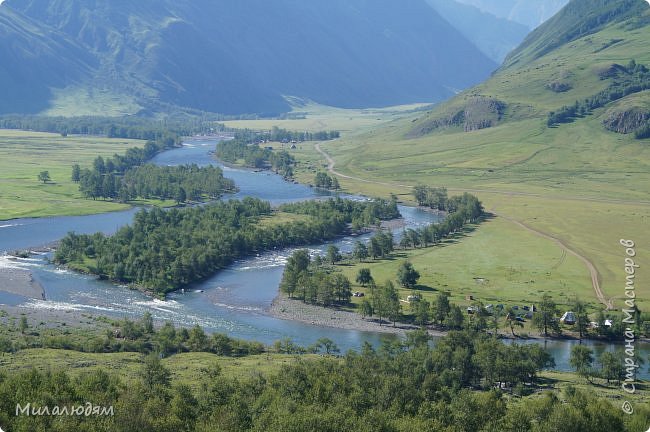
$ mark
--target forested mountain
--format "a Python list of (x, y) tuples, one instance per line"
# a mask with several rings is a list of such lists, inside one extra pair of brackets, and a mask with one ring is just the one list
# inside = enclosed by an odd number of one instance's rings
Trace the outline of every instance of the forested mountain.
[(0, 112), (46, 112), (53, 114), (147, 113), (182, 107), (229, 114), (283, 112), (289, 108), (284, 96), (296, 96), (339, 107), (363, 107), (440, 100), (487, 77), (496, 65), (423, 0), (321, 0), (307, 1), (285, 0), (246, 0), (234, 2), (202, 0), (141, 0), (136, 2), (100, 0), (6, 0), (0, 8), (0, 53), (13, 61), (1, 63)]

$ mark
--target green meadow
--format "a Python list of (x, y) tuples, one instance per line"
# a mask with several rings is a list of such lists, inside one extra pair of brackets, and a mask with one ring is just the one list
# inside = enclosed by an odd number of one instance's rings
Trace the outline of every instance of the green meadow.
[[(620, 310), (625, 292), (624, 251), (618, 240), (629, 239), (636, 243), (636, 261), (640, 266), (636, 276), (637, 305), (644, 311), (650, 306), (650, 152), (650, 139), (636, 140), (633, 134), (620, 134), (606, 130), (602, 123), (613, 110), (648, 106), (649, 91), (629, 95), (571, 123), (547, 128), (546, 114), (605, 89), (609, 83), (598, 75), (614, 63), (626, 66), (631, 59), (650, 66), (650, 51), (646, 50), (650, 34), (648, 26), (633, 29), (614, 24), (597, 33), (575, 40), (537, 59), (500, 70), (487, 81), (430, 110), (405, 113), (384, 119), (378, 127), (343, 130), (341, 139), (320, 143), (320, 147), (334, 160), (340, 183), (346, 192), (385, 197), (394, 192), (405, 203), (414, 204), (410, 191), (416, 183), (448, 187), (450, 194), (471, 191), (496, 218), (478, 228), (476, 232), (445, 248), (411, 252), (413, 261), (421, 265), (424, 281), (435, 289), (447, 287), (455, 299), (463, 299), (468, 292), (489, 303), (500, 299), (533, 300), (547, 291), (566, 299), (578, 297), (596, 307), (598, 303), (586, 262), (593, 264), (604, 298)], [(465, 132), (459, 127), (426, 128), (436, 119), (442, 119), (464, 108), (469, 101), (478, 96), (505, 102), (502, 118), (489, 128)], [(328, 170), (327, 160), (309, 143), (303, 143), (293, 151), (299, 162), (296, 178), (303, 183), (313, 183), (315, 172)], [(546, 85), (557, 80), (566, 80), (571, 89), (560, 93), (549, 90)], [(379, 279), (393, 271), (394, 264), (376, 265)], [(248, 123), (247, 127), (265, 129), (276, 123)], [(489, 285), (475, 285), (474, 276), (489, 279)], [(551, 271), (552, 263), (566, 255), (561, 266)]]
[[(69, 136), (65, 137), (55, 134), (26, 131), (0, 130), (0, 220), (25, 217), (34, 217), (88, 214), (126, 209), (128, 205), (96, 200), (84, 199), (78, 190), (78, 185), (71, 181), (71, 166), (76, 163), (83, 167), (89, 167), (97, 156), (107, 157), (117, 153), (123, 153), (127, 148), (144, 145), (142, 141), (122, 139), (112, 139), (90, 136)], [(52, 181), (45, 184), (37, 180), (38, 173), (48, 170)]]

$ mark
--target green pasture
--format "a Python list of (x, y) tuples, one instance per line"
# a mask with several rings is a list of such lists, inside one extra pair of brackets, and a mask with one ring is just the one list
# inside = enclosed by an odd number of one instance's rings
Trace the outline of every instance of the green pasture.
[[(55, 134), (25, 131), (7, 130), (0, 130), (0, 220), (24, 217), (33, 217), (88, 214), (120, 210), (130, 206), (105, 201), (84, 199), (78, 191), (78, 185), (70, 180), (72, 164), (78, 163), (83, 167), (90, 167), (97, 156), (109, 157), (116, 153), (123, 153), (127, 148), (142, 145), (143, 141), (123, 139), (113, 139), (91, 136), (71, 136), (65, 137)], [(48, 170), (52, 181), (45, 184), (37, 180), (39, 172)]]

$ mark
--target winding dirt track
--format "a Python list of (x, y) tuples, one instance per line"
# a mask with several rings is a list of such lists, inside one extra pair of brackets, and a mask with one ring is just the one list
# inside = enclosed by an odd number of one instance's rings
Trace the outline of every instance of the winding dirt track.
[[(599, 301), (609, 310), (613, 309), (613, 304), (612, 299), (607, 299), (600, 285), (600, 275), (594, 264), (586, 257), (574, 250), (570, 248), (560, 239), (547, 233), (540, 231), (521, 222), (504, 215), (491, 210), (495, 215), (504, 219), (530, 232), (548, 240), (555, 242), (562, 250), (575, 256), (583, 262), (589, 271), (591, 276), (592, 286)], [(314, 146), (315, 150), (325, 158), (328, 164), (327, 169), (330, 173), (340, 177), (363, 182), (388, 186), (411, 187), (403, 184), (374, 181), (346, 175), (335, 170), (335, 161), (316, 143)], [(488, 192), (511, 195), (515, 195), (534, 196), (541, 197), (540, 195), (530, 194), (522, 192), (513, 192), (486, 190), (469, 189), (452, 189), (471, 192)], [(588, 201), (592, 201), (618, 203), (630, 203), (639, 204), (639, 202), (635, 202), (620, 200), (600, 200), (585, 198), (580, 200)], [(640, 204), (650, 204), (644, 202)]]

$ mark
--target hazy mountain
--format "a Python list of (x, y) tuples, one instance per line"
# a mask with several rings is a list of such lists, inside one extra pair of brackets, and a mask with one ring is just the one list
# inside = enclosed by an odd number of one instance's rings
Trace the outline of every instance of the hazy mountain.
[[(283, 96), (296, 96), (339, 107), (363, 107), (440, 100), (487, 77), (498, 66), (422, 0), (240, 0), (236, 1), (192, 0), (7, 0), (0, 8), (0, 46), (13, 48), (14, 62), (2, 70), (12, 84), (10, 91), (4, 84), (0, 88), (0, 99), (6, 100), (1, 111), (39, 112), (48, 102), (64, 113), (69, 104), (78, 108), (83, 98), (88, 111), (125, 102), (124, 110), (160, 110), (172, 105), (223, 113), (276, 113), (289, 109)], [(32, 75), (24, 75), (21, 71), (31, 68), (34, 61), (37, 67)], [(31, 57), (33, 50), (47, 52), (46, 56)], [(30, 94), (27, 89), (38, 88), (38, 93)], [(37, 35), (49, 35), (42, 41)], [(17, 103), (18, 94), (24, 102)]]
[(530, 30), (527, 26), (504, 18), (500, 18), (488, 12), (483, 11), (477, 7), (460, 3), (452, 0), (426, 0), (443, 18), (455, 27), (469, 40), (473, 43), (487, 56), (498, 63), (502, 62), (508, 53), (521, 43)]
[(567, 4), (569, 0), (455, 0), (465, 4), (474, 6), (485, 12), (488, 12), (498, 17), (507, 19), (525, 25), (531, 29), (535, 28), (551, 17), (565, 5)]

